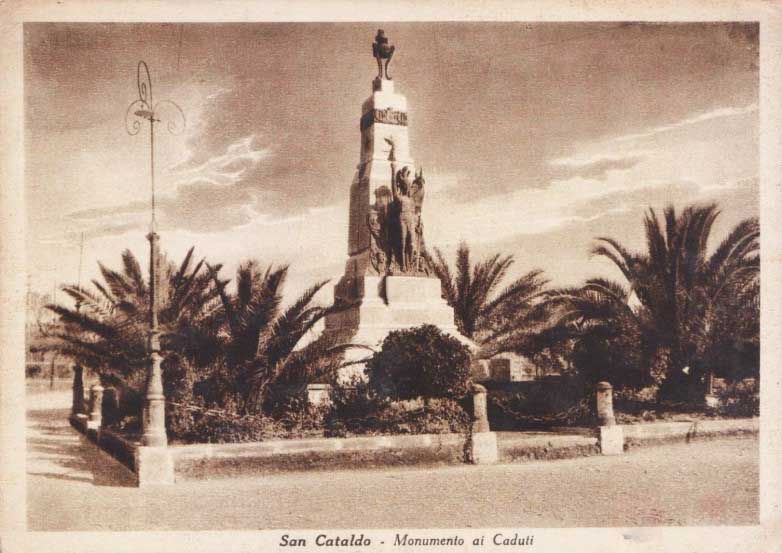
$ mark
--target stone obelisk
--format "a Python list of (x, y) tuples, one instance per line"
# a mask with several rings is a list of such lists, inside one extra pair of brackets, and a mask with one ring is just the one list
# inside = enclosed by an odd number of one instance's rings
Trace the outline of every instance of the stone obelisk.
[[(430, 269), (424, 251), (423, 233), (425, 180), (422, 171), (416, 172), (409, 148), (408, 133), (408, 115), (406, 98), (395, 90), (395, 83), (388, 75), (388, 64), (394, 51), (381, 29), (372, 47), (378, 63), (378, 75), (372, 82), (372, 95), (363, 103), (360, 121), (361, 142), (360, 159), (351, 185), (348, 237), (348, 258), (343, 276), (334, 289), (334, 302), (346, 308), (327, 317), (325, 332), (340, 341), (377, 348), (391, 330), (431, 324), (467, 343), (467, 339), (460, 335), (455, 325), (453, 309), (442, 299), (440, 282)], [(362, 374), (362, 364), (357, 364), (342, 370), (341, 379)], [(354, 349), (347, 354), (348, 360), (354, 361), (367, 356), (367, 350)]]

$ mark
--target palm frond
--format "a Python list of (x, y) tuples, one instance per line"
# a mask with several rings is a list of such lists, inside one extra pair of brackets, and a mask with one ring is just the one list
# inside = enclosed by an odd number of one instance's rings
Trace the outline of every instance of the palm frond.
[(118, 272), (108, 268), (99, 262), (99, 268), (104, 279), (112, 295), (119, 300), (126, 297), (134, 292), (133, 288), (124, 275)]
[(433, 260), (432, 267), (437, 277), (440, 278), (443, 295), (449, 305), (453, 306), (457, 299), (457, 293), (454, 279), (447, 261), (445, 260), (441, 251), (437, 247), (435, 250), (436, 260)]
[(543, 277), (543, 270), (536, 269), (528, 272), (514, 281), (492, 300), (483, 307), (481, 314), (483, 316), (489, 317), (499, 308), (513, 301), (516, 307), (518, 307), (519, 302), (526, 304), (538, 298), (542, 297), (545, 292), (544, 287), (548, 284), (548, 280)]
[(114, 338), (117, 334), (116, 329), (111, 325), (106, 323), (90, 314), (78, 311), (54, 304), (48, 304), (44, 307), (53, 312), (59, 316), (63, 323), (70, 324), (79, 329), (79, 331), (91, 333), (106, 339)]
[(612, 261), (627, 279), (632, 282), (633, 280), (633, 268), (637, 257), (631, 252), (625, 248), (617, 241), (608, 237), (598, 237), (595, 244), (591, 250), (591, 254), (604, 257)]
[(147, 293), (147, 286), (139, 263), (137, 259), (130, 250), (127, 249), (122, 252), (122, 259), (124, 271), (125, 281), (132, 284), (131, 289), (138, 297), (144, 297)]

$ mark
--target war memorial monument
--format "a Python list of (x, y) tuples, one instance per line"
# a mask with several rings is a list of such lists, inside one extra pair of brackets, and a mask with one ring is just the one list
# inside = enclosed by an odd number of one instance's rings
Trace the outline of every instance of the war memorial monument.
[[(470, 345), (470, 341), (459, 333), (455, 324), (453, 308), (442, 298), (440, 279), (432, 273), (424, 242), (424, 200), (426, 189), (423, 169), (416, 167), (410, 151), (408, 131), (409, 117), (406, 97), (395, 90), (395, 82), (388, 74), (388, 66), (395, 51), (382, 30), (378, 30), (373, 47), (373, 54), (377, 61), (378, 73), (372, 82), (372, 94), (362, 105), (360, 124), (361, 139), (360, 158), (350, 189), (350, 205), (348, 233), (348, 257), (343, 275), (334, 288), (334, 302), (346, 308), (326, 318), (325, 334), (338, 340), (374, 348), (393, 330), (430, 324)], [(354, 364), (342, 371), (342, 377), (361, 374), (360, 364)], [(347, 353), (347, 361), (354, 361), (366, 355), (365, 351), (355, 349)]]

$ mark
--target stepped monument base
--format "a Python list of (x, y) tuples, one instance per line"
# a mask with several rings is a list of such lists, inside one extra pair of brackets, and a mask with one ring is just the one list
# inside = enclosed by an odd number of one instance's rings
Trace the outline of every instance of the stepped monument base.
[[(326, 318), (325, 331), (342, 342), (348, 342), (376, 350), (391, 331), (430, 324), (453, 336), (472, 349), (474, 344), (460, 334), (454, 322), (454, 312), (442, 297), (440, 280), (435, 278), (400, 276), (367, 276), (360, 280), (363, 290), (360, 302)], [(355, 376), (363, 376), (363, 365), (360, 361), (373, 353), (368, 349), (357, 348), (346, 352), (346, 361), (356, 363), (341, 369), (339, 377), (343, 382)]]

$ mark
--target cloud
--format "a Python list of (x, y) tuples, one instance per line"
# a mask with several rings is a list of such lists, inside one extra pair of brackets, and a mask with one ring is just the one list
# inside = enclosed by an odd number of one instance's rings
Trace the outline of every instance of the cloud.
[(696, 198), (699, 192), (699, 187), (695, 182), (686, 180), (675, 180), (669, 181), (660, 180), (648, 182), (644, 185), (626, 189), (615, 189), (610, 194), (592, 198), (576, 208), (576, 213), (585, 219), (595, 218), (595, 214), (604, 214), (626, 212), (639, 208), (645, 209), (651, 205), (663, 205), (671, 202), (679, 204), (682, 199), (690, 200)]
[(753, 103), (743, 107), (723, 107), (700, 113), (670, 124), (653, 127), (643, 131), (619, 136), (612, 139), (615, 142), (623, 142), (648, 138), (652, 137), (659, 134), (672, 131), (711, 120), (741, 115), (756, 112), (758, 108), (757, 103)]
[(209, 183), (221, 186), (229, 186), (237, 184), (247, 171), (255, 167), (262, 161), (273, 156), (271, 147), (259, 148), (254, 147), (254, 143), (257, 139), (256, 134), (251, 134), (228, 145), (224, 154), (211, 157), (201, 164), (195, 164), (191, 159), (171, 169), (172, 174), (177, 186), (186, 186), (193, 183)]
[(179, 187), (174, 196), (165, 198), (159, 203), (163, 215), (162, 219), (169, 228), (184, 229), (202, 232), (213, 232), (229, 229), (245, 224), (258, 215), (256, 210), (257, 198), (251, 191), (235, 186), (216, 185), (209, 181), (202, 181)]
[[(455, 202), (443, 194), (429, 194), (423, 210), (427, 229), (431, 229), (433, 245), (444, 244), (464, 239), (471, 243), (498, 241), (521, 235), (541, 235), (573, 223), (586, 222), (626, 208), (617, 202), (620, 194), (636, 192), (647, 198), (654, 190), (666, 186), (664, 181), (647, 180), (642, 184), (629, 185), (624, 179), (609, 174), (604, 181), (583, 178), (579, 176), (551, 182), (547, 188), (522, 188), (506, 194), (485, 196), (470, 202)], [(604, 199), (605, 204), (589, 209), (590, 204)]]
[(609, 172), (630, 170), (646, 158), (647, 152), (634, 152), (619, 156), (602, 155), (589, 158), (577, 157), (558, 158), (548, 162), (554, 169), (551, 173), (552, 179), (565, 179), (577, 177), (602, 181), (606, 179)]
[[(528, 190), (545, 190), (564, 182), (575, 180), (586, 181), (595, 185), (605, 181), (612, 174), (631, 170), (647, 159), (650, 152), (646, 150), (636, 150), (618, 155), (603, 153), (589, 156), (579, 155), (556, 158), (540, 163), (536, 168), (535, 174), (516, 182), (524, 183), (515, 189), (517, 190), (522, 186)], [(436, 188), (446, 190), (451, 201), (470, 203), (481, 200), (488, 195), (496, 195), (502, 197), (514, 192), (513, 187), (508, 189), (485, 187), (478, 184), (465, 173), (456, 174), (438, 174), (433, 177), (442, 180)], [(431, 179), (427, 175), (427, 186)]]
[[(112, 236), (125, 234), (127, 232), (138, 228), (138, 224), (134, 222), (127, 222), (129, 223), (110, 224), (104, 225), (93, 230), (90, 237), (95, 236)], [(76, 238), (77, 233), (73, 233), (74, 238)]]
[[(246, 224), (259, 215), (258, 208), (262, 193), (255, 187), (246, 185), (243, 180), (244, 174), (272, 156), (272, 147), (256, 147), (257, 135), (251, 134), (228, 145), (224, 153), (213, 156), (197, 164), (191, 158), (169, 170), (169, 179), (175, 184), (172, 192), (158, 194), (156, 201), (160, 220), (168, 229), (183, 229), (204, 232), (213, 232), (237, 227)], [(84, 230), (93, 236), (108, 236), (142, 228), (148, 223), (150, 205), (148, 201), (133, 201), (122, 205), (81, 210), (70, 213), (68, 218), (82, 225)]]
[(150, 207), (149, 201), (134, 201), (123, 205), (107, 207), (85, 209), (72, 212), (67, 216), (74, 220), (87, 222), (106, 217), (118, 216), (127, 214), (144, 213), (149, 211)]
[(756, 189), (759, 184), (759, 179), (757, 175), (752, 175), (746, 177), (714, 184), (704, 184), (700, 186), (701, 190), (707, 193), (717, 192), (715, 193), (727, 192), (738, 189), (751, 188)]

